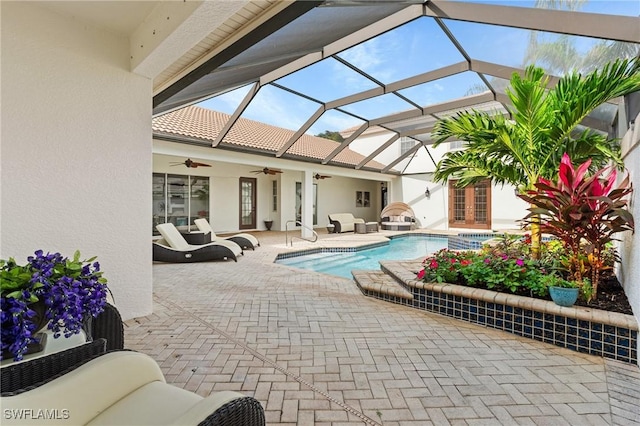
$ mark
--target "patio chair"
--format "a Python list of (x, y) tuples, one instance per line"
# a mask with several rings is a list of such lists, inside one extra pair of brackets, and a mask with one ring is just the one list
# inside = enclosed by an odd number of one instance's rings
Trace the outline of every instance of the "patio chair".
[(121, 316), (118, 310), (114, 305), (107, 303), (104, 307), (104, 311), (90, 321), (90, 330), (92, 339), (97, 339), (102, 338), (106, 339), (106, 350), (120, 350), (124, 348), (124, 327)]
[[(157, 363), (149, 356), (133, 351), (123, 350), (104, 353), (105, 345), (104, 338), (85, 345), (26, 362), (25, 371), (53, 362), (53, 358), (79, 358), (74, 365), (45, 381), (23, 389), (6, 392), (3, 385), (2, 402), (3, 412), (20, 414), (3, 416), (3, 425), (44, 424), (81, 425), (208, 425), (259, 426), (265, 425), (264, 409), (255, 398), (231, 391), (223, 391), (204, 397), (167, 383)], [(38, 417), (41, 410), (47, 417)]]
[(156, 225), (156, 227), (163, 238), (153, 242), (153, 260), (156, 261), (176, 263), (181, 262), (194, 262), (231, 259), (237, 262), (237, 256), (244, 253), (239, 245), (232, 241), (221, 240), (201, 245), (189, 245), (172, 222)]
[(244, 249), (250, 249), (255, 250), (255, 247), (260, 245), (258, 239), (252, 235), (247, 233), (241, 233), (237, 234), (227, 237), (218, 237), (215, 233), (207, 220), (208, 219), (201, 218), (194, 220), (194, 224), (198, 227), (198, 229), (206, 234), (210, 233), (211, 237), (211, 241), (218, 241), (225, 240), (232, 241), (236, 243)]
[[(42, 356), (37, 353), (32, 354), (32, 358), (21, 362), (16, 362), (4, 365), (0, 369), (1, 387), (2, 396), (11, 395), (22, 392), (36, 387), (40, 384), (51, 380), (72, 367), (78, 366), (94, 356), (113, 350), (122, 350), (124, 346), (124, 326), (118, 309), (108, 302), (104, 307), (104, 311), (89, 321), (88, 327), (85, 331), (89, 338), (88, 343), (77, 346), (73, 346), (59, 352), (55, 352)], [(66, 340), (61, 335), (59, 340)]]

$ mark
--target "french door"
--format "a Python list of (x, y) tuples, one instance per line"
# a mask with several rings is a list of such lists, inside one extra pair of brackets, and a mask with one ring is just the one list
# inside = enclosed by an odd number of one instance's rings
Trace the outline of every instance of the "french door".
[(456, 187), (457, 181), (449, 181), (449, 226), (454, 227), (480, 229), (491, 229), (491, 186), (489, 180), (464, 187)]
[(239, 222), (239, 229), (257, 229), (256, 210), (256, 178), (250, 178), (240, 177), (239, 184), (240, 197)]

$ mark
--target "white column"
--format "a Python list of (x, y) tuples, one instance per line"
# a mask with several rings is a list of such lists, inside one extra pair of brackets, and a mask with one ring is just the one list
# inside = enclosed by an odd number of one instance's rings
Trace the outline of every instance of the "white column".
[(303, 226), (301, 232), (302, 237), (307, 238), (311, 238), (313, 235), (312, 231), (313, 227), (313, 172), (308, 170), (303, 172), (302, 193), (302, 222)]

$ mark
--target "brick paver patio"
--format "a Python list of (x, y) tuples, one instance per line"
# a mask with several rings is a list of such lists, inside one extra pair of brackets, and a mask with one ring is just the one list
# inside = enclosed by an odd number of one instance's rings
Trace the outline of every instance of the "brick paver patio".
[[(254, 396), (264, 405), (268, 424), (331, 425), (349, 424), (420, 425), (499, 425), (524, 424), (583, 425), (640, 424), (640, 374), (638, 367), (579, 353), (509, 334), (363, 296), (352, 281), (273, 264), (276, 254), (286, 249), (282, 232), (255, 233), (263, 245), (254, 251), (246, 251), (239, 261), (184, 264), (154, 264), (154, 314), (126, 321), (125, 347), (152, 355), (159, 363), (169, 382), (204, 396), (226, 388)], [(321, 245), (357, 244), (380, 237), (379, 233), (363, 235), (322, 235)], [(302, 248), (307, 244), (296, 240), (294, 248)]]

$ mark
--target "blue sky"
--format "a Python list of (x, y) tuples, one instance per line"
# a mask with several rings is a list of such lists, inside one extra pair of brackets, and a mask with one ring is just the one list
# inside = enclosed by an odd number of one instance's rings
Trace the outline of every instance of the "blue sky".
[[(386, 84), (462, 61), (463, 57), (432, 19), (424, 17), (340, 53), (339, 56), (361, 69), (382, 83)], [(445, 20), (446, 24), (472, 58), (514, 67), (522, 67), (530, 32), (525, 30), (456, 21)], [(334, 59), (330, 58), (276, 81), (283, 86), (306, 94), (323, 102), (336, 99), (376, 87), (373, 83)], [(272, 86), (264, 86), (258, 93), (242, 115), (246, 118), (293, 130), (297, 130), (318, 108), (319, 104)], [(464, 96), (471, 87), (481, 83), (476, 74), (468, 72), (399, 91), (405, 96), (422, 106), (443, 102)], [(367, 119), (411, 109), (411, 105), (396, 96), (390, 94), (346, 106), (344, 110)], [(583, 6), (582, 11), (633, 16), (640, 16), (640, 0), (590, 0)], [(336, 111), (328, 111), (306, 133), (317, 134), (326, 130), (337, 131), (362, 124), (361, 119)], [(200, 103), (200, 106), (231, 114), (249, 90), (247, 86)], [(572, 37), (580, 53), (586, 52), (597, 41), (582, 37)], [(476, 2), (528, 7), (533, 6), (533, 1), (493, 1), (471, 0)], [(554, 35), (548, 34), (548, 38), (553, 40)]]

